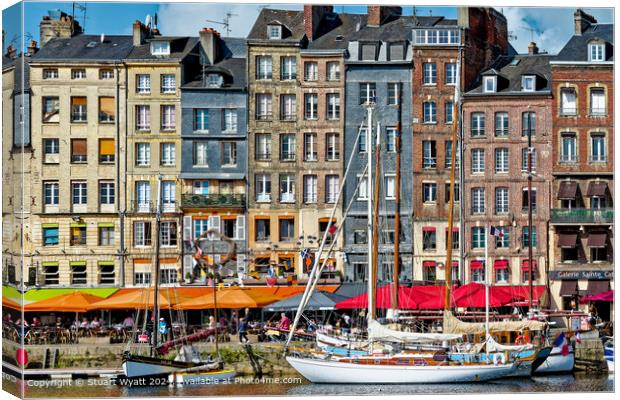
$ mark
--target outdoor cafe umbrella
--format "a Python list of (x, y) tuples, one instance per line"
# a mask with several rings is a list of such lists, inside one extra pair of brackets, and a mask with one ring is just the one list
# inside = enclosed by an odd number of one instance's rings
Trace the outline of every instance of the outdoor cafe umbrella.
[(21, 304), (7, 297), (3, 296), (2, 299), (2, 307), (5, 307), (10, 308), (16, 310), (21, 310), (22, 306)]
[(24, 311), (29, 312), (76, 312), (76, 313), (88, 311), (93, 303), (100, 301), (102, 298), (100, 297), (80, 292), (81, 291), (75, 291), (73, 292), (27, 304), (24, 305)]
[[(320, 291), (315, 291), (311, 296), (304, 310), (312, 311), (335, 310), (336, 304), (347, 299), (346, 297), (337, 294)], [(282, 311), (287, 311), (296, 310), (299, 306), (304, 293), (276, 302), (266, 307), (266, 310), (271, 312)]]
[(216, 291), (216, 298), (214, 303), (214, 297), (212, 293), (202, 295), (191, 299), (187, 299), (176, 304), (174, 308), (178, 310), (197, 309), (212, 309), (217, 303), (217, 308), (233, 309), (250, 308), (260, 308), (279, 300), (280, 298), (271, 294), (254, 290), (251, 288), (223, 288)]
[[(153, 287), (146, 289), (122, 289), (111, 296), (107, 298), (90, 305), (88, 310), (116, 310), (139, 309), (145, 308), (148, 304), (149, 309), (153, 307), (155, 297)], [(158, 303), (160, 308), (169, 309), (177, 303), (187, 298), (175, 293), (166, 293), (166, 289), (158, 293)]]

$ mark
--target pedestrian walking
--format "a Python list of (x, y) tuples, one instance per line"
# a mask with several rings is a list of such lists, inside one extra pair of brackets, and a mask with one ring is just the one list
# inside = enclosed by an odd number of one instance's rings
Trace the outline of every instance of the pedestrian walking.
[(249, 341), (248, 337), (247, 336), (247, 330), (248, 326), (247, 323), (245, 316), (244, 318), (240, 318), (239, 323), (239, 331), (238, 329), (239, 335), (239, 342), (241, 343), (245, 343)]

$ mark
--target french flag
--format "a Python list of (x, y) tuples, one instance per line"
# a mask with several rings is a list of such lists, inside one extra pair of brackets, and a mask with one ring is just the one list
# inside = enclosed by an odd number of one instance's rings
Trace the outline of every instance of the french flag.
[(558, 336), (553, 343), (554, 348), (555, 347), (561, 347), (561, 355), (566, 356), (569, 354), (569, 343), (564, 332), (562, 332)]
[(580, 344), (581, 342), (581, 337), (579, 332), (577, 331), (575, 334), (575, 339), (576, 343)]
[(493, 226), (491, 226), (490, 229), (490, 235), (493, 236), (500, 237), (504, 237), (504, 230)]

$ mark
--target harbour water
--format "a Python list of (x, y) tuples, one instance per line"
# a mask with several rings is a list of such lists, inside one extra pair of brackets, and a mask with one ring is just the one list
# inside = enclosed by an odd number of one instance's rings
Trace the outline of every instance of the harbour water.
[(483, 383), (430, 385), (338, 385), (312, 384), (298, 377), (266, 378), (251, 384), (247, 378), (242, 384), (238, 383), (214, 385), (180, 387), (166, 386), (130, 387), (117, 385), (106, 379), (81, 380), (21, 381), (6, 375), (3, 376), (3, 389), (17, 395), (22, 386), (24, 389), (23, 395), (28, 398), (52, 397), (61, 398), (130, 397), (183, 396), (245, 396), (278, 395), (300, 396), (313, 395), (386, 395), (431, 394), (539, 393), (576, 392), (614, 392), (613, 375), (596, 375), (579, 373), (572, 375), (545, 376), (529, 378), (507, 379)]

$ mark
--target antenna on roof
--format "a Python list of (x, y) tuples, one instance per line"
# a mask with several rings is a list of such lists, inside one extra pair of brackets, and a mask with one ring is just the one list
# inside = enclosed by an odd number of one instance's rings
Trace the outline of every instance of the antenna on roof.
[(145, 18), (145, 24), (147, 28), (151, 28), (151, 18), (150, 14), (147, 14)]
[(508, 39), (511, 40), (515, 41), (517, 40), (517, 36), (513, 31), (509, 31), (508, 34)]
[(230, 23), (231, 17), (235, 16), (239, 16), (236, 14), (229, 12), (228, 11), (222, 21), (215, 20), (211, 20), (207, 19), (206, 21), (224, 26), (226, 31), (226, 37), (230, 37)]
[(520, 28), (526, 30), (530, 32), (531, 39), (530, 42), (534, 42), (534, 33), (538, 34), (536, 35), (540, 35), (545, 31), (540, 30), (536, 28), (533, 28), (529, 26), (520, 26)]
[[(86, 3), (84, 3), (84, 5), (74, 2), (72, 4), (72, 17), (75, 22), (75, 12), (76, 8), (84, 13), (82, 17), (83, 21), (82, 26), (82, 32), (85, 32), (86, 11)], [(72, 30), (72, 34), (74, 33), (73, 30), (74, 29), (73, 24), (71, 28)]]

